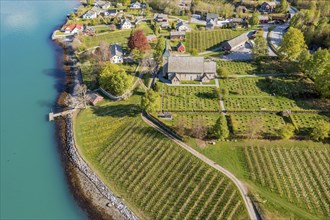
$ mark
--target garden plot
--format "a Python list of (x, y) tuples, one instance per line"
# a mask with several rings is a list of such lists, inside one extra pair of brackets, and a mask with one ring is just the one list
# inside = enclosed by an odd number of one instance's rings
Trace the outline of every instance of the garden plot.
[(229, 75), (234, 75), (236, 74), (240, 75), (255, 74), (256, 72), (256, 66), (248, 62), (230, 61), (218, 61), (217, 63), (218, 67), (223, 67), (227, 69), (229, 73)]
[(252, 97), (246, 96), (248, 97), (240, 96), (226, 96), (224, 99), (226, 110), (235, 112), (235, 111), (239, 112), (246, 111), (269, 111), (276, 112), (285, 110), (302, 111), (308, 111), (310, 110), (305, 110), (296, 105), (295, 101), (286, 98), (280, 97)]
[(220, 107), (218, 98), (215, 92), (215, 87), (185, 86), (168, 86), (164, 85), (160, 92), (162, 97), (162, 101), (161, 110), (167, 112), (219, 112)]
[[(278, 129), (279, 129), (285, 125), (285, 122), (282, 116), (279, 116), (275, 114), (234, 114), (236, 115), (231, 114), (230, 117), (233, 133), (240, 136), (240, 135), (245, 136), (249, 135), (252, 129), (253, 131), (254, 127), (254, 126), (258, 126), (260, 128), (257, 132), (261, 134), (261, 135), (276, 136)], [(258, 125), (255, 124), (258, 123)]]
[(206, 114), (191, 113), (187, 114), (179, 113), (173, 113), (172, 116), (173, 116), (173, 120), (162, 120), (163, 123), (172, 128), (175, 128), (180, 120), (182, 122), (185, 124), (185, 128), (188, 129), (189, 129), (193, 128), (195, 123), (200, 123), (209, 128), (213, 126), (220, 115), (216, 113)]
[(119, 31), (115, 31), (107, 32), (94, 36), (84, 36), (82, 37), (83, 43), (85, 43), (87, 48), (98, 46), (102, 42), (106, 42), (110, 44), (112, 44), (117, 43), (122, 45), (126, 45), (127, 43), (128, 38), (131, 32), (130, 30), (121, 30)]
[(220, 82), (220, 86), (221, 88), (225, 88), (227, 89), (229, 94), (243, 95), (264, 96), (269, 96), (269, 94), (265, 91), (265, 87), (267, 87), (267, 83), (266, 83), (264, 78), (238, 78), (236, 79), (228, 79), (224, 80), (224, 79), (219, 80)]
[(320, 121), (325, 121), (330, 123), (330, 115), (311, 114), (291, 114), (290, 117), (296, 129), (310, 129), (316, 127)]
[(229, 40), (245, 32), (245, 30), (236, 30), (236, 31), (229, 29), (219, 29), (219, 30), (191, 32), (186, 34), (186, 41), (187, 51), (188, 51), (193, 48), (197, 49), (200, 53), (201, 52), (215, 48), (221, 45), (219, 44), (225, 40)]

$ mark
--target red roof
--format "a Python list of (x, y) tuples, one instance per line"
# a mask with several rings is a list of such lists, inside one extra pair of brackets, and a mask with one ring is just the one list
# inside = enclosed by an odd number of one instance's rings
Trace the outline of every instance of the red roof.
[(83, 25), (79, 24), (70, 24), (72, 25), (64, 26), (63, 29), (65, 30), (69, 29), (71, 31), (75, 29), (75, 28), (80, 29), (84, 28), (83, 27)]

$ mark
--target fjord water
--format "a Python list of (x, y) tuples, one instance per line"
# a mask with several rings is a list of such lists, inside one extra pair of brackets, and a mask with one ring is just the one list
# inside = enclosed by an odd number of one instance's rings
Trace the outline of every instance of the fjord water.
[(0, 0), (1, 4), (1, 202), (0, 219), (86, 219), (86, 217), (76, 204), (69, 190), (66, 180), (54, 134), (55, 128), (54, 122), (48, 122), (46, 117), (56, 99), (62, 83), (59, 79), (63, 79), (64, 74), (57, 65), (57, 58), (61, 52), (60, 48), (50, 41), (50, 36), (53, 30), (64, 21), (66, 15), (79, 5), (77, 1), (69, 0), (30, 0), (26, 1)]

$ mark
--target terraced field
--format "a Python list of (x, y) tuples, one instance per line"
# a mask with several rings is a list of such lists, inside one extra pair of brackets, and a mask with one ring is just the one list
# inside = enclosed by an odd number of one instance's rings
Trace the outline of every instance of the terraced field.
[(236, 31), (229, 29), (217, 29), (219, 30), (203, 31), (199, 31), (193, 32), (195, 31), (186, 34), (186, 43), (187, 51), (188, 51), (193, 48), (197, 49), (200, 52), (214, 48), (220, 46), (221, 43), (227, 40), (229, 40), (247, 31), (243, 30), (236, 30)]
[(142, 219), (247, 219), (248, 217), (244, 204), (239, 192), (233, 183), (227, 178), (190, 154), (160, 133), (143, 122), (141, 118), (139, 109), (140, 97), (135, 95), (126, 101), (108, 103), (104, 105), (83, 110), (76, 118), (76, 135), (81, 154), (93, 167), (116, 194), (121, 196), (132, 210)]
[(325, 121), (330, 123), (330, 115), (309, 114), (292, 114), (294, 115), (290, 115), (290, 117), (296, 129), (306, 130), (313, 128), (318, 125), (319, 122), (321, 121)]
[(298, 147), (290, 148), (283, 146), (270, 147), (264, 146), (248, 146), (243, 148), (244, 156), (246, 161), (246, 165), (248, 169), (249, 178), (255, 183), (262, 186), (284, 198), (297, 206), (305, 209), (319, 218), (325, 219), (330, 216), (330, 166), (330, 154), (329, 149), (301, 148)]
[(169, 86), (163, 85), (162, 89), (160, 92), (162, 99), (162, 104), (161, 106), (163, 111), (174, 112), (219, 112), (220, 107), (217, 95), (215, 93), (215, 87), (201, 87), (195, 86), (197, 87), (185, 86)]

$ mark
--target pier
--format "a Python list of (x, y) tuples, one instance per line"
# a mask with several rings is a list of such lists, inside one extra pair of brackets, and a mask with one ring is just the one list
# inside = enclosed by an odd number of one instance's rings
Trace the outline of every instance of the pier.
[(49, 115), (49, 121), (53, 121), (56, 117), (63, 116), (68, 115), (66, 114), (70, 114), (75, 111), (77, 110), (75, 109), (71, 109), (69, 110), (68, 110), (57, 113), (50, 112)]

